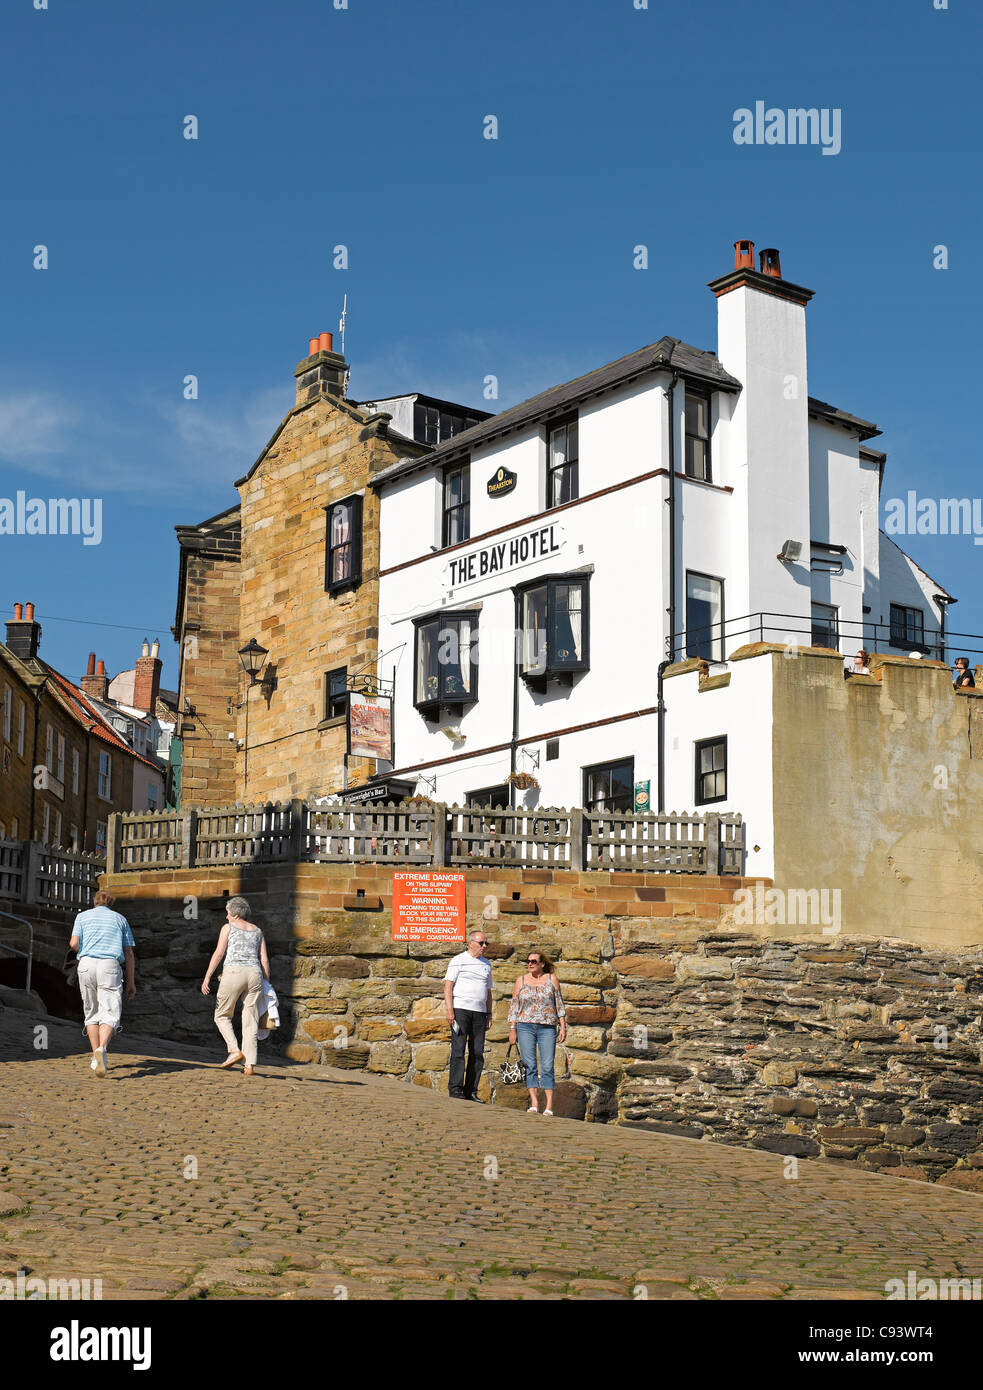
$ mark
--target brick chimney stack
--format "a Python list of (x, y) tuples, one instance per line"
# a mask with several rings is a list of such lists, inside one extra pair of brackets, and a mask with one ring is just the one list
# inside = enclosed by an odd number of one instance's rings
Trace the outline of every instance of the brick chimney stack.
[(158, 656), (159, 648), (159, 641), (155, 639), (152, 650), (146, 638), (142, 645), (142, 652), (136, 663), (134, 676), (133, 703), (134, 708), (153, 715), (156, 707), (162, 668), (162, 663)]
[(95, 653), (89, 653), (87, 672), (80, 679), (80, 687), (84, 694), (92, 698), (105, 701), (108, 696), (109, 678), (106, 673), (104, 660), (96, 661)]
[(309, 356), (299, 363), (294, 373), (297, 383), (296, 406), (305, 405), (321, 396), (340, 397), (344, 395), (347, 366), (342, 356), (334, 351), (332, 333), (324, 332), (317, 337), (309, 340)]
[(42, 633), (41, 625), (35, 621), (33, 603), (21, 604), (17, 602), (14, 606), (14, 617), (6, 622), (5, 644), (13, 654), (24, 661), (36, 657)]

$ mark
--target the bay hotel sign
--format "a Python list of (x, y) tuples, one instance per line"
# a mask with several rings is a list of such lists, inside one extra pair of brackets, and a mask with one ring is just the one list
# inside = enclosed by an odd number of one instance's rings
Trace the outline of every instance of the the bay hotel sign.
[(564, 527), (557, 522), (544, 526), (536, 527), (509, 539), (484, 546), (466, 555), (450, 559), (443, 570), (448, 589), (462, 587), (492, 575), (509, 571), (562, 552), (564, 545)]

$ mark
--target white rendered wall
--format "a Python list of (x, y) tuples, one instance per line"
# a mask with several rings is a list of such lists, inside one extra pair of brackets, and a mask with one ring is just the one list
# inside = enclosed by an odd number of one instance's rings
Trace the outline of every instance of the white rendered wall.
[[(659, 578), (663, 564), (660, 529), (665, 479), (656, 477), (557, 513), (545, 513), (536, 522), (431, 558), (380, 579), (380, 651), (399, 651), (385, 660), (383, 676), (398, 659), (395, 732), (397, 768), (448, 757), (454, 747), (414, 709), (414, 618), (436, 611), (480, 608), (478, 702), (450, 721), (466, 735), (465, 752), (511, 741), (513, 716), (514, 586), (541, 575), (589, 572), (589, 671), (575, 677), (572, 687), (554, 682), (544, 694), (519, 681), (519, 736), (548, 736), (560, 729), (655, 706), (663, 620)], [(549, 531), (557, 551), (472, 582), (451, 582), (451, 563), (458, 565), (492, 545), (504, 546), (533, 532)], [(619, 731), (612, 757), (621, 757), (624, 738)], [(611, 738), (591, 761), (605, 760)]]
[[(736, 541), (747, 556), (737, 575), (731, 610), (736, 614), (763, 611), (808, 619), (810, 612), (808, 394), (805, 309), (777, 296), (744, 285), (718, 298), (718, 356), (724, 368), (742, 382), (744, 389), (734, 407), (731, 429)], [(802, 563), (786, 565), (775, 559), (786, 538), (803, 542)]]
[[(930, 631), (938, 633), (940, 625), (940, 607), (932, 598), (940, 589), (930, 578), (892, 539), (879, 532), (880, 578), (879, 606), (871, 612), (870, 618), (886, 626), (878, 633), (877, 650), (892, 650), (889, 641), (890, 609), (892, 603), (923, 610), (926, 637)], [(949, 626), (959, 627), (958, 622), (953, 624), (950, 614)]]
[[(747, 827), (747, 873), (774, 876), (774, 841), (772, 759), (772, 657), (767, 655), (729, 663), (730, 685), (700, 693), (696, 669), (665, 680), (666, 726), (666, 808), (671, 811), (740, 811)], [(728, 794), (725, 800), (697, 808), (695, 801), (695, 746), (698, 741), (727, 736)]]
[(842, 429), (822, 421), (812, 420), (810, 424), (810, 502), (812, 539), (847, 546), (847, 553), (838, 558), (844, 573), (836, 575), (824, 565), (816, 564), (811, 573), (811, 599), (837, 607), (840, 627), (840, 650), (848, 654), (855, 652), (863, 641), (864, 559), (866, 545), (863, 506), (868, 478), (861, 470), (858, 439)]

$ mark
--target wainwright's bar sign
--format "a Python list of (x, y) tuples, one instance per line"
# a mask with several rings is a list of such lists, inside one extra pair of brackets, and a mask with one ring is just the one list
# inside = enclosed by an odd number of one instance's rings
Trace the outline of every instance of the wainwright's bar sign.
[(394, 871), (392, 905), (392, 939), (398, 942), (426, 942), (465, 941), (465, 872), (432, 870)]
[(445, 568), (448, 586), (454, 588), (477, 580), (560, 552), (563, 547), (563, 528), (558, 522), (547, 526), (536, 528), (507, 540), (485, 546), (468, 555), (451, 559)]

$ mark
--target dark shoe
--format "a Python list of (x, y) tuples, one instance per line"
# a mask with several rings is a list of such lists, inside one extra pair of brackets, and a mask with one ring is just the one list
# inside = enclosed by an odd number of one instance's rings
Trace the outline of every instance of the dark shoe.
[(476, 1095), (470, 1095), (463, 1098), (470, 1101), (482, 1104), (488, 1103)]

